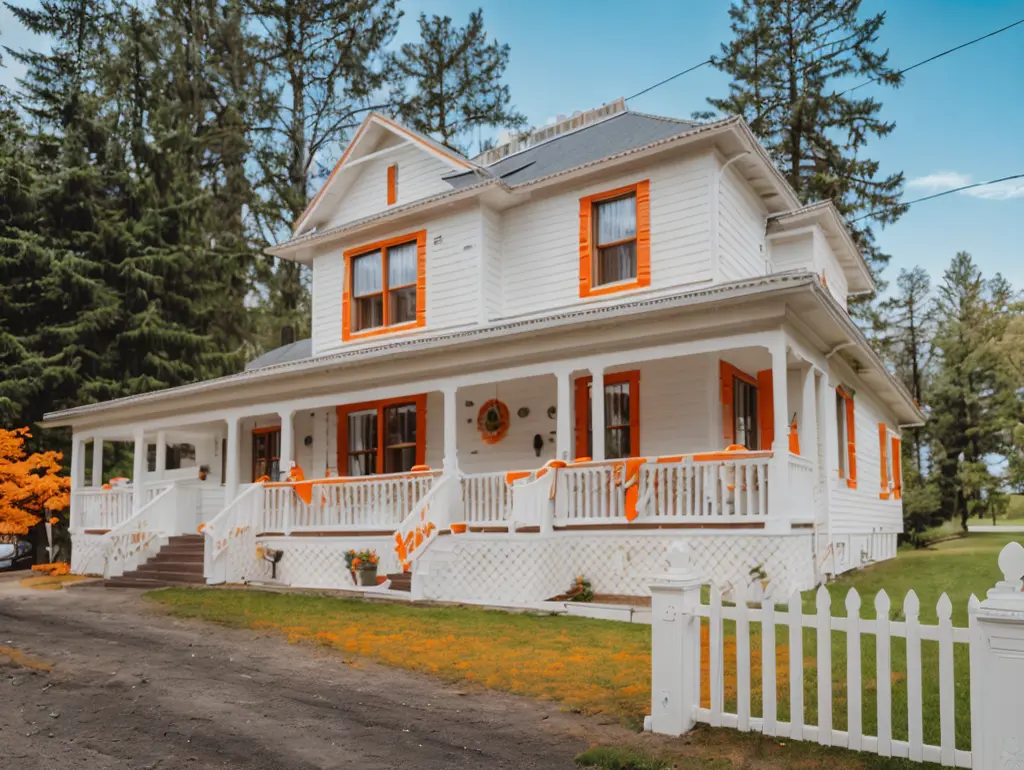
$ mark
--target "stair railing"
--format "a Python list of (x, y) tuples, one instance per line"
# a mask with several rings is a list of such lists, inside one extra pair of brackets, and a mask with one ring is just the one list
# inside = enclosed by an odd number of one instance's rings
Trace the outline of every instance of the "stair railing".
[(456, 477), (452, 475), (445, 475), (435, 481), (431, 487), (418, 501), (399, 526), (394, 535), (395, 541), (395, 549), (402, 571), (408, 571), (412, 565), (423, 553), (441, 530), (449, 526), (453, 518), (452, 506), (461, 503), (461, 488)]
[(239, 555), (243, 557), (242, 549), (249, 547), (249, 553), (254, 555), (255, 543), (255, 527), (262, 519), (264, 511), (264, 484), (255, 482), (230, 502), (209, 522), (202, 526), (202, 533), (205, 539), (204, 556), (204, 576), (209, 584), (228, 582), (230, 551), (239, 550)]
[(164, 539), (178, 533), (185, 515), (180, 509), (187, 506), (189, 495), (184, 493), (180, 485), (174, 484), (162, 490), (145, 504), (141, 510), (108, 532), (104, 537), (104, 578), (117, 577), (135, 568), (157, 554)]

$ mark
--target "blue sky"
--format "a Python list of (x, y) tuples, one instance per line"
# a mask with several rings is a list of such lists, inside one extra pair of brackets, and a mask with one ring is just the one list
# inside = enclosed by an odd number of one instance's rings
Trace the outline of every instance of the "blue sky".
[[(633, 93), (704, 59), (730, 37), (725, 0), (447, 0), (402, 0), (406, 15), (397, 42), (415, 37), (418, 13), (446, 13), (462, 23), (472, 9), (482, 5), (489, 32), (513, 48), (507, 75), (515, 103), (535, 125)], [(1024, 173), (1024, 29), (1024, 25), (910, 72), (899, 91), (868, 86), (857, 94), (872, 93), (884, 103), (883, 118), (897, 122), (893, 135), (870, 146), (867, 153), (881, 162), (883, 173), (904, 170), (908, 182), (905, 196), (908, 200), (967, 183)], [(970, 251), (987, 275), (1001, 270), (1018, 288), (1024, 289), (1024, 179), (1012, 184), (952, 195), (914, 206), (899, 222), (879, 233), (879, 244), (894, 257), (884, 277), (893, 282), (900, 268), (921, 264), (937, 279), (957, 249)], [(888, 10), (880, 44), (891, 49), (890, 63), (898, 69), (1024, 17), (1024, 0), (865, 0), (863, 13)], [(682, 117), (705, 107), (705, 96), (725, 93), (728, 80), (707, 66), (630, 102), (639, 111)], [(0, 42), (13, 47), (32, 43), (0, 5)], [(17, 71), (0, 69), (0, 82), (9, 84)]]

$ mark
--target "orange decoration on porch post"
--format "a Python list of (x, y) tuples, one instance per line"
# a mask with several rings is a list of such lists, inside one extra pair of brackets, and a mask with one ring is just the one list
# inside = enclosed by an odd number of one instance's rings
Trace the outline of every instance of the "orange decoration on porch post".
[(639, 471), (641, 466), (646, 462), (646, 458), (628, 458), (625, 463), (624, 479), (625, 489), (625, 514), (627, 521), (631, 522), (637, 518), (638, 514), (637, 506), (638, 502), (639, 484)]
[(798, 426), (797, 420), (795, 418), (790, 425), (789, 438), (789, 451), (793, 454), (800, 455), (800, 448)]

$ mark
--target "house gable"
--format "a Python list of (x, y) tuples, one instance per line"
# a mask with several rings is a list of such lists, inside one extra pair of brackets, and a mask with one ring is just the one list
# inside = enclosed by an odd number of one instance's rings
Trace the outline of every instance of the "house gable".
[(335, 227), (383, 212), (390, 207), (406, 204), (452, 189), (443, 177), (457, 171), (464, 171), (473, 167), (465, 158), (428, 138), (375, 113), (371, 113), (359, 128), (325, 183), (295, 224), (294, 235), (298, 236), (315, 230)]

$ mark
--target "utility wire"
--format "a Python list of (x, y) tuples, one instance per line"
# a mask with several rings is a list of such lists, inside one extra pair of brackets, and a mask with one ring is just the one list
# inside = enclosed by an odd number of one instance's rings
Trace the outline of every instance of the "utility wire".
[[(890, 207), (874, 210), (855, 218), (848, 220), (850, 222), (855, 222), (894, 209), (908, 207), (914, 204), (930, 200), (966, 190), (1018, 179), (1024, 179), (1024, 173), (1022, 173), (984, 182), (970, 184), (937, 193), (909, 201), (898, 203)], [(1024, 183), (1020, 186), (1024, 187)]]
[[(969, 46), (999, 34), (1024, 23), (1024, 18), (992, 32), (941, 52), (926, 59), (916, 63), (897, 72), (896, 75), (902, 75), (912, 70)], [(883, 78), (874, 78), (845, 90), (837, 95), (840, 96), (879, 81)]]
[(627, 101), (638, 97), (652, 90), (670, 82), (675, 79), (711, 63), (713, 59), (709, 59), (675, 74), (638, 92), (626, 98)]

